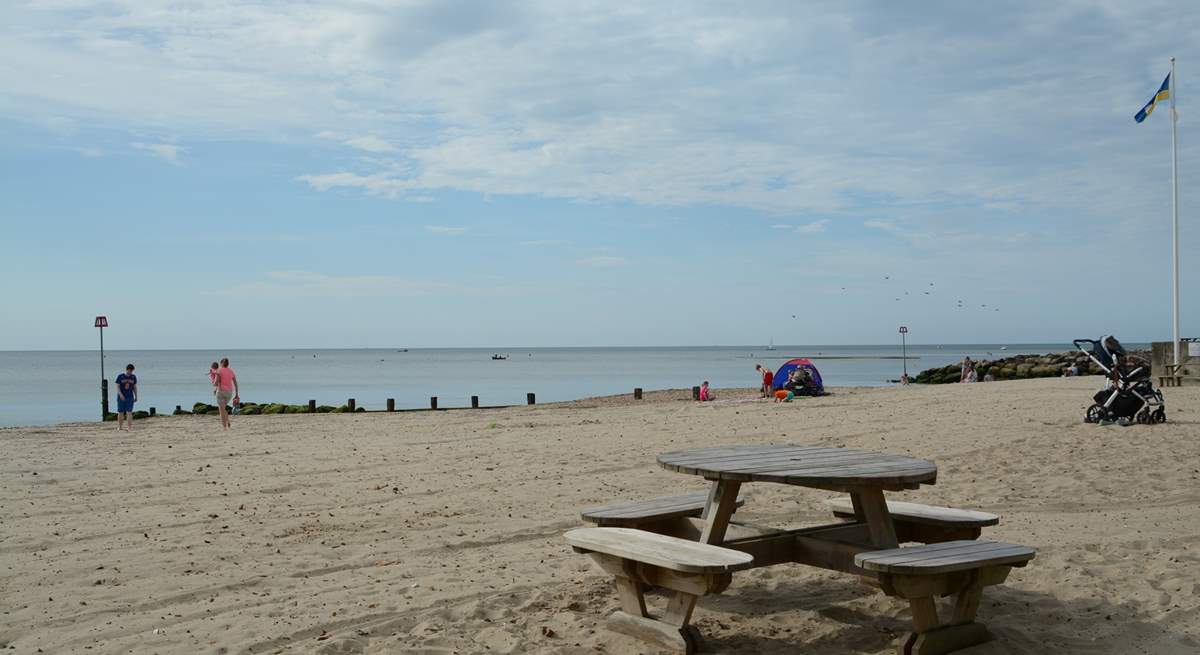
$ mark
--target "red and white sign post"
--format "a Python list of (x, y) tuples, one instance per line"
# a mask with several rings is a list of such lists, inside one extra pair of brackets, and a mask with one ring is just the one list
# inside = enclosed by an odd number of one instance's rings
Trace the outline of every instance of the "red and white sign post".
[(103, 329), (109, 325), (106, 316), (101, 315), (95, 318), (94, 327), (99, 328), (100, 336), (100, 354), (101, 376), (101, 405), (102, 411), (101, 418), (102, 422), (109, 412), (108, 385), (104, 370), (104, 358)]
[(902, 341), (902, 350), (903, 372), (904, 376), (907, 377), (907, 367), (906, 344), (906, 335), (909, 329), (905, 326), (900, 326), (899, 331)]

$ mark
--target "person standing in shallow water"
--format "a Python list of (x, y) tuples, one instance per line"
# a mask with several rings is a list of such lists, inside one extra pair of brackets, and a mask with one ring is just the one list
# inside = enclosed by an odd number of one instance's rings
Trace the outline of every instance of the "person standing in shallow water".
[(124, 373), (118, 375), (115, 381), (117, 390), (117, 428), (119, 432), (122, 428), (123, 419), (129, 421), (125, 430), (132, 431), (133, 407), (137, 399), (138, 387), (133, 364), (128, 364)]
[(232, 402), (239, 400), (239, 391), (236, 373), (229, 366), (229, 358), (223, 358), (216, 373), (216, 399), (222, 427), (227, 430), (230, 426), (230, 420), (226, 407)]

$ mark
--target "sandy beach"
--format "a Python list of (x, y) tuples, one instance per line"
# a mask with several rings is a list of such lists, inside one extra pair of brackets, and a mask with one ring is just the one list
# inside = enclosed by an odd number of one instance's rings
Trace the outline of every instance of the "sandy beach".
[[(686, 391), (651, 393), (640, 403), (621, 397), (533, 407), (432, 413), (234, 417), (234, 430), (222, 434), (214, 417), (165, 417), (138, 422), (133, 433), (116, 433), (110, 423), (0, 430), (0, 647), (19, 653), (642, 653), (642, 643), (604, 630), (603, 618), (618, 605), (609, 579), (565, 545), (560, 533), (579, 524), (580, 507), (703, 489), (703, 479), (662, 470), (654, 461), (658, 452), (731, 443), (805, 443), (907, 454), (933, 460), (939, 467), (938, 484), (889, 498), (986, 510), (1003, 518), (985, 537), (1036, 546), (1038, 558), (986, 593), (979, 614), (998, 639), (963, 653), (1114, 653), (1193, 654), (1200, 646), (1200, 387), (1164, 390), (1171, 422), (1160, 426), (1095, 426), (1080, 421), (1098, 377), (883, 389), (834, 389), (834, 395), (784, 404), (755, 401), (749, 391), (720, 391), (718, 403), (694, 404)], [(845, 576), (801, 566), (778, 566), (737, 574), (727, 593), (702, 599), (694, 619), (711, 651), (726, 653), (892, 653), (894, 639), (909, 628), (907, 606)], [(829, 522), (822, 501), (834, 494), (778, 485), (751, 484), (737, 520), (782, 527)]]

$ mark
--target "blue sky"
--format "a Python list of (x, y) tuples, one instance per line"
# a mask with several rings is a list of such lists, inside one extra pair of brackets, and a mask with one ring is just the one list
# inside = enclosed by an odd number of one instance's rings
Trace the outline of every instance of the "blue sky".
[(0, 267), (10, 311), (0, 325), (0, 349), (92, 348), (94, 314), (110, 316), (105, 343), (115, 348), (687, 345), (786, 343), (891, 343), (901, 323), (918, 343), (1057, 341), (1112, 332), (1129, 341), (1170, 338), (1170, 123), (1164, 107), (1139, 126), (1132, 119), (1178, 57), (1184, 335), (1200, 335), (1192, 285), (1200, 284), (1199, 135), (1190, 129), (1191, 79), (1200, 90), (1200, 8), (1166, 2), (946, 3), (828, 2), (673, 3), (549, 2), (178, 2), (18, 0), (0, 5)]

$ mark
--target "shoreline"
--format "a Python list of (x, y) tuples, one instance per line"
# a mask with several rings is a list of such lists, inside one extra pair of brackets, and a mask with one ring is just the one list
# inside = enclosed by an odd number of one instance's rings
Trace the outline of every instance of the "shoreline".
[[(531, 405), (525, 404), (465, 406), (439, 406), (436, 410), (428, 407), (385, 409), (373, 409), (359, 406), (356, 412), (303, 412), (268, 414), (231, 414), (232, 418), (239, 420), (255, 417), (312, 416), (325, 414), (362, 416), (369, 415), (435, 414), (445, 412), (473, 412), (519, 408), (571, 408), (636, 405), (669, 402), (690, 402), (701, 404), (692, 398), (691, 388), (680, 388), (644, 390), (642, 400), (635, 399), (633, 393), (611, 394), (548, 402)], [(730, 401), (771, 400), (758, 397), (758, 387), (734, 387), (724, 388), (712, 387), (717, 404), (726, 404)], [(52, 423), (42, 423), (6, 426), (0, 426), (0, 438), (7, 432), (28, 429), (74, 427), (102, 425), (113, 425), (113, 420), (73, 421), (68, 420)], [(147, 422), (152, 420), (156, 423), (192, 417), (211, 418), (216, 415), (187, 413), (179, 414), (159, 412), (152, 416), (136, 419), (137, 424), (149, 429)], [(883, 385), (826, 387), (828, 397), (848, 392), (878, 391), (898, 388), (902, 385), (892, 383)], [(1075, 379), (1102, 378), (1096, 375), (1082, 375)], [(806, 402), (808, 398), (798, 398), (795, 402)], [(939, 385), (920, 385), (915, 383), (911, 386), (943, 386)]]
[[(539, 402), (560, 402), (598, 395), (627, 393), (634, 388), (655, 389), (687, 387), (708, 379), (715, 387), (734, 387), (756, 383), (755, 362), (775, 369), (790, 358), (810, 353), (826, 382), (832, 385), (886, 387), (901, 376), (901, 352), (890, 346), (832, 349), (823, 346), (795, 350), (788, 348), (751, 357), (746, 350), (722, 348), (548, 349), (532, 353), (532, 358), (516, 353), (507, 361), (491, 361), (487, 351), (450, 350), (394, 354), (379, 350), (346, 350), (333, 352), (245, 351), (230, 353), (242, 382), (242, 398), (245, 402), (299, 404), (315, 399), (319, 405), (339, 407), (353, 397), (359, 406), (382, 410), (390, 397), (401, 410), (429, 407), (430, 397), (438, 397), (442, 406), (467, 406), (472, 395), (479, 396), (480, 404), (493, 406), (524, 404), (527, 393), (536, 393)], [(0, 410), (0, 426), (46, 425), (99, 419), (99, 365), (92, 353), (33, 354), (0, 354), (0, 365), (31, 370), (28, 381), (0, 383), (0, 393), (10, 401)], [(158, 414), (171, 414), (176, 406), (190, 411), (196, 401), (212, 403), (206, 374), (210, 359), (194, 351), (116, 351), (108, 353), (108, 374), (128, 361), (136, 364), (142, 388), (136, 410), (156, 409)], [(960, 359), (914, 347), (907, 351), (916, 369), (940, 365)]]

